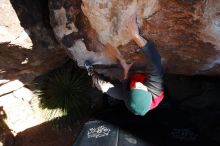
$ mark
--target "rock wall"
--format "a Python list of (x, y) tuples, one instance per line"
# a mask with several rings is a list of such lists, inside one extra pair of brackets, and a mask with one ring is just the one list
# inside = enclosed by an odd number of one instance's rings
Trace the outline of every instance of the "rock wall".
[[(140, 33), (145, 37), (155, 42), (162, 58), (165, 73), (170, 73), (190, 75), (195, 74), (220, 74), (219, 60), (220, 52), (220, 0), (201, 0), (193, 1), (171, 0), (119, 0), (83, 0), (83, 2), (79, 0), (49, 0), (50, 16), (50, 20), (56, 37), (70, 53), (73, 59), (77, 61), (79, 66), (83, 66), (83, 63), (87, 58), (99, 64), (112, 64), (117, 63), (117, 56), (120, 55), (128, 62), (136, 62), (135, 67), (144, 62), (143, 56), (135, 52), (137, 46), (126, 33), (124, 29), (124, 25), (127, 19), (131, 14), (136, 13), (138, 22), (140, 29)], [(80, 7), (82, 3), (88, 6), (89, 14), (85, 16)], [(112, 76), (118, 76), (116, 74)]]
[[(136, 13), (141, 35), (155, 42), (162, 58), (165, 73), (186, 74), (184, 75), (200, 74), (215, 75), (220, 73), (220, 51), (220, 0), (202, 0), (192, 1), (170, 0), (145, 0), (140, 1), (134, 0), (122, 0), (118, 1), (114, 0), (50, 0), (46, 1), (42, 0), (37, 1), (19, 0), (2, 0), (0, 18), (0, 79), (7, 79), (20, 78), (29, 81), (38, 75), (48, 71), (62, 64), (67, 58), (66, 52), (73, 59), (77, 61), (78, 65), (82, 67), (85, 60), (89, 59), (98, 64), (113, 64), (118, 63), (118, 56), (122, 56), (125, 61), (135, 63), (134, 68), (145, 64), (143, 56), (135, 51), (138, 47), (127, 34), (124, 27), (129, 16)], [(117, 77), (122, 74), (122, 70), (111, 70), (99, 71), (107, 75), (113, 77)], [(81, 3), (88, 6), (89, 15), (85, 16), (81, 9)]]
[(49, 21), (49, 14), (48, 5), (46, 1), (42, 0), (35, 0), (31, 1), (27, 0), (1, 0), (0, 11), (0, 80), (8, 80), (19, 79), (26, 83), (30, 82), (37, 76), (59, 66), (65, 62), (67, 58), (65, 51), (57, 42), (53, 34)]

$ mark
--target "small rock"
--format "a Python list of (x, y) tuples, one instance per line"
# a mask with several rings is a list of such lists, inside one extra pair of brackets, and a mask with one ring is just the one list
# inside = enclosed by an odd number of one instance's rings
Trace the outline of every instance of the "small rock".
[(30, 102), (33, 96), (32, 92), (28, 89), (24, 87), (22, 88), (21, 88), (13, 92), (13, 95), (17, 98), (21, 99), (25, 101)]

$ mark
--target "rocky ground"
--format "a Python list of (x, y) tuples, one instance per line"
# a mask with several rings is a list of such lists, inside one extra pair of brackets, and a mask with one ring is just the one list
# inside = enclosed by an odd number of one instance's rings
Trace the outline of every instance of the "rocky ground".
[(24, 87), (22, 83), (18, 81), (10, 81), (0, 86), (0, 94), (1, 92), (0, 99), (0, 137), (1, 145), (8, 146), (52, 146), (67, 145), (71, 146), (73, 142), (75, 137), (79, 130), (79, 125), (75, 127), (72, 131), (66, 129), (60, 130), (56, 129), (52, 123), (52, 121), (48, 121), (43, 115), (42, 112), (43, 112), (40, 108), (36, 106), (36, 101), (32, 102), (35, 96), (29, 89)]
[[(122, 103), (114, 109), (111, 109), (112, 105), (107, 105), (107, 110), (103, 117), (98, 115), (98, 117), (111, 122), (116, 122), (123, 121), (121, 126), (123, 126), (134, 133), (151, 141), (158, 141), (155, 137), (159, 135), (160, 140), (163, 144), (176, 146), (177, 145), (187, 146), (192, 145), (203, 145), (218, 146), (220, 143), (219, 139), (220, 135), (219, 123), (220, 121), (220, 99), (219, 101), (220, 93), (219, 89), (220, 87), (220, 79), (217, 77), (211, 77), (197, 76), (193, 77), (173, 75), (165, 75), (166, 98), (159, 107), (159, 108), (151, 112), (143, 118), (141, 120), (129, 114)], [(60, 146), (64, 145), (68, 146), (72, 145), (80, 129), (80, 125), (76, 123), (72, 131), (61, 129), (59, 130), (53, 127), (52, 121), (47, 121), (42, 115), (42, 110), (37, 110), (32, 101), (32, 93), (28, 88), (18, 86), (19, 82), (14, 81), (1, 85), (0, 92), (7, 86), (13, 83), (15, 88), (12, 90), (8, 91), (0, 96), (1, 118), (0, 128), (1, 132), (0, 136), (1, 142), (5, 144), (4, 146)], [(137, 130), (129, 128), (128, 124), (134, 124), (136, 120), (139, 124), (138, 128), (142, 125), (142, 130), (137, 131)], [(150, 135), (145, 133), (147, 130), (152, 132)], [(108, 112), (113, 110), (114, 112)], [(151, 125), (147, 124), (145, 123), (150, 123)]]
[[(97, 3), (90, 3), (90, 0), (18, 0), (2, 0), (0, 7), (0, 119), (0, 145), (9, 146), (71, 146), (80, 128), (78, 123), (72, 131), (54, 129), (52, 125), (52, 121), (47, 121), (42, 115), (42, 111), (34, 105), (33, 99), (36, 99), (34, 93), (29, 89), (32, 85), (33, 79), (63, 64), (69, 59), (68, 55), (73, 59), (78, 61), (78, 64), (83, 65), (85, 59), (91, 58), (102, 64), (115, 63), (114, 51), (107, 45), (107, 42), (117, 50), (128, 61), (132, 60), (139, 65), (144, 57), (139, 54), (135, 53), (136, 45), (127, 38), (126, 32), (123, 36), (123, 23), (130, 13), (138, 9), (138, 22), (141, 26), (140, 31), (143, 36), (151, 39), (156, 43), (162, 58), (165, 73), (175, 73), (165, 76), (166, 99), (156, 111), (151, 113), (152, 121), (159, 123), (160, 127), (156, 131), (160, 133), (162, 130), (162, 139), (165, 144), (170, 145), (175, 144), (179, 146), (182, 141), (187, 141), (191, 143), (199, 137), (202, 143), (212, 146), (220, 146), (220, 118), (220, 90), (220, 81), (218, 77), (173, 75), (178, 74), (192, 75), (196, 74), (213, 75), (217, 75), (220, 73), (219, 60), (219, 37), (220, 24), (219, 9), (220, 2), (216, 0), (181, 1), (177, 0), (167, 0), (161, 1), (157, 0), (141, 1), (132, 0), (128, 1), (124, 0), (119, 2), (114, 0), (104, 1), (97, 0)], [(91, 15), (85, 16), (80, 7), (82, 2), (88, 5)], [(103, 72), (114, 79), (119, 73), (108, 70)]]

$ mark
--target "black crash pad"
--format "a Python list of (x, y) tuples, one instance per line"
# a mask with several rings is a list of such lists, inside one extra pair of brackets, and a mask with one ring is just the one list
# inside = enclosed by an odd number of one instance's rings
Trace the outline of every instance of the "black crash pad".
[(73, 146), (152, 146), (152, 145), (146, 142), (141, 139), (136, 137), (130, 133), (125, 131), (120, 128), (109, 123), (97, 120), (93, 120), (95, 121), (89, 121), (86, 123), (85, 124), (75, 142)]

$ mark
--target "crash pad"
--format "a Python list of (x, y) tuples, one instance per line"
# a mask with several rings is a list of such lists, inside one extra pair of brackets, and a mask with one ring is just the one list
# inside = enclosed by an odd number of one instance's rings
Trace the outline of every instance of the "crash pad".
[(152, 146), (152, 145), (126, 131), (117, 126), (110, 124), (110, 123), (98, 120), (92, 120), (94, 121), (89, 121), (86, 123), (84, 125), (80, 133), (73, 146)]

